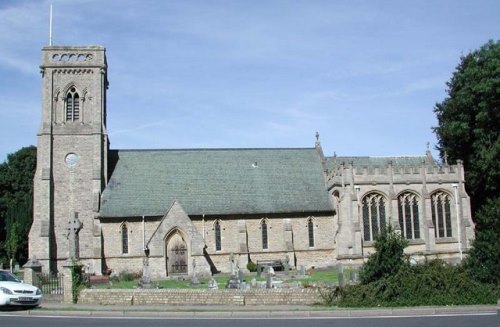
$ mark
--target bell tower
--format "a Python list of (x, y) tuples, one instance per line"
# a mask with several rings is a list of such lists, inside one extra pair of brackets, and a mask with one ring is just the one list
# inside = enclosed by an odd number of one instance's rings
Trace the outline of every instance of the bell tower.
[(66, 260), (76, 259), (88, 266), (91, 272), (98, 274), (102, 273), (102, 245), (100, 224), (97, 218), (100, 195), (107, 181), (107, 167), (108, 139), (106, 129), (106, 110), (107, 68), (105, 48), (100, 46), (49, 46), (42, 49), (41, 75), (42, 79), (42, 109), (41, 122), (38, 134), (37, 157), (37, 166), (34, 181), (34, 215), (29, 237), (29, 254), (30, 258), (39, 260), (45, 271), (58, 271)]

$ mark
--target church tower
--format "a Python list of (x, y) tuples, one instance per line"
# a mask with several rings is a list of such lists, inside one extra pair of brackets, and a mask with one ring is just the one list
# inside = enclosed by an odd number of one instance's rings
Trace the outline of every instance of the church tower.
[(66, 260), (77, 259), (89, 268), (90, 272), (98, 274), (102, 273), (102, 243), (100, 223), (96, 217), (99, 210), (99, 198), (107, 180), (107, 165), (108, 143), (106, 128), (106, 110), (107, 68), (105, 48), (100, 46), (65, 47), (51, 46), (42, 48), (41, 74), (42, 78), (42, 108), (41, 123), (38, 134), (37, 159), (37, 167), (34, 180), (34, 215), (29, 237), (29, 257), (40, 261), (45, 271), (58, 271)]

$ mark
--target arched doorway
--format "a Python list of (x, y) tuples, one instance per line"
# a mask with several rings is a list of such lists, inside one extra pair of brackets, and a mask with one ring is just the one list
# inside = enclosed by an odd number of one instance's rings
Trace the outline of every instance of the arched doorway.
[(167, 238), (165, 246), (166, 248), (166, 266), (167, 276), (174, 274), (188, 274), (188, 250), (185, 242), (182, 236), (179, 231), (175, 231), (172, 235)]

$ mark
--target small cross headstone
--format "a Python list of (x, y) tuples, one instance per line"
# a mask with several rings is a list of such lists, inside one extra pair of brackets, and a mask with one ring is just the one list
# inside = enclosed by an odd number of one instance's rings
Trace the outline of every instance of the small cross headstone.
[(193, 269), (191, 285), (199, 285), (199, 282), (196, 275), (196, 259), (193, 259), (192, 264)]
[(266, 276), (266, 288), (268, 289), (272, 288), (272, 276), (270, 272), (268, 272)]
[(240, 282), (240, 284), (243, 280), (244, 274), (242, 270), (238, 270), (238, 278)]
[(289, 271), (290, 267), (289, 262), (290, 260), (288, 254), (287, 254), (284, 261), (283, 265), (284, 267), (285, 275), (289, 275)]
[(344, 272), (343, 265), (342, 263), (338, 263), (338, 278), (339, 286), (342, 287), (344, 286)]
[(231, 267), (231, 275), (235, 275), (235, 258), (233, 253), (231, 251), (229, 258), (230, 263)]
[(78, 212), (74, 212), (74, 216), (68, 223), (68, 228), (69, 250), (69, 258), (76, 259), (80, 258), (79, 257), (79, 243), (78, 234), (81, 229), (84, 226), (78, 218)]
[(214, 278), (213, 277), (209, 280), (208, 284), (208, 288), (211, 289), (218, 289), (218, 284)]
[(305, 267), (306, 266), (302, 265), (300, 267), (300, 276), (303, 277), (305, 276)]

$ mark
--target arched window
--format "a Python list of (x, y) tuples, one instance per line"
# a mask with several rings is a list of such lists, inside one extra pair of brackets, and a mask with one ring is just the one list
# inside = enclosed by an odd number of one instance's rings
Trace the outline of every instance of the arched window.
[(215, 247), (216, 251), (221, 251), (222, 248), (221, 243), (221, 225), (220, 220), (216, 220), (214, 224), (215, 236)]
[(450, 195), (444, 192), (439, 192), (434, 193), (431, 197), (432, 205), (432, 218), (434, 223), (435, 231), (435, 237), (438, 238), (448, 237), (452, 237), (451, 215), (450, 206)]
[(364, 241), (374, 241), (376, 237), (386, 225), (385, 198), (381, 194), (375, 193), (370, 193), (363, 198), (362, 203), (363, 224), (364, 230)]
[(314, 229), (313, 219), (311, 218), (309, 218), (307, 222), (308, 234), (309, 243), (309, 247), (313, 247), (315, 246)]
[(398, 208), (399, 222), (401, 230), (402, 236), (408, 239), (420, 239), (419, 220), (419, 208), (417, 195), (413, 193), (407, 192), (398, 197)]
[(121, 232), (122, 250), (122, 254), (128, 254), (128, 228), (126, 223), (123, 223), (121, 228)]
[(80, 119), (80, 99), (75, 87), (71, 87), (66, 97), (66, 121), (76, 121)]
[(268, 226), (266, 218), (261, 221), (261, 226), (262, 244), (262, 249), (268, 249)]

